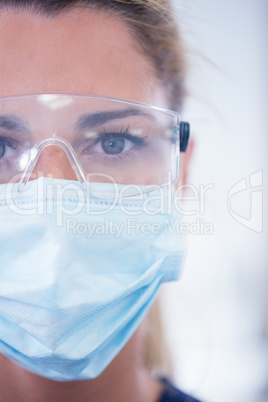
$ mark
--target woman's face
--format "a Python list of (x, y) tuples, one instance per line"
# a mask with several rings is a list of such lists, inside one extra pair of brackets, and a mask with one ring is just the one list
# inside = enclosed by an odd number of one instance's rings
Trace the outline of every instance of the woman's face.
[(116, 97), (140, 101), (166, 107), (163, 94), (148, 60), (141, 52), (138, 45), (123, 22), (109, 16), (103, 12), (94, 11), (78, 8), (53, 18), (44, 16), (38, 16), (26, 11), (1, 11), (0, 20), (0, 52), (1, 56), (0, 67), (1, 74), (0, 97), (22, 94), (41, 93), (75, 93)]

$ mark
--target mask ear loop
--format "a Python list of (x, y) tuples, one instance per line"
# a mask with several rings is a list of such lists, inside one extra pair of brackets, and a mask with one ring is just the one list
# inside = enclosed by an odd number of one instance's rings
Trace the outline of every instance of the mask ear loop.
[(65, 153), (81, 185), (86, 189), (86, 178), (84, 174), (83, 170), (75, 154), (73, 149), (70, 144), (66, 141), (60, 138), (55, 139), (55, 133), (52, 138), (46, 139), (34, 146), (34, 147), (31, 151), (30, 159), (26, 167), (18, 187), (18, 193), (24, 190), (31, 176), (38, 159), (42, 151), (47, 147), (53, 145), (59, 146)]

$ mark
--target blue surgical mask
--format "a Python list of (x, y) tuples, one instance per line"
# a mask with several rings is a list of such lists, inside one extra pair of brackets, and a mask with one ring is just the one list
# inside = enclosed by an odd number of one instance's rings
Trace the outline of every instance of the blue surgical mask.
[[(77, 182), (42, 178), (28, 183), (26, 192), (16, 193), (16, 184), (12, 186), (12, 195), (3, 197), (7, 190), (6, 185), (0, 185), (0, 300), (0, 352), (19, 365), (32, 372), (50, 379), (61, 381), (92, 379), (98, 376), (120, 351), (133, 334), (145, 316), (156, 297), (161, 283), (177, 279), (180, 272), (184, 255), (184, 242), (177, 229), (178, 215), (166, 207), (159, 209), (160, 203), (150, 192), (146, 196), (146, 208), (143, 200), (131, 198), (124, 201), (93, 197), (85, 200), (83, 193), (72, 195), (72, 186), (76, 186)], [(108, 195), (113, 190), (111, 185), (94, 183), (96, 195), (100, 185)], [(68, 185), (69, 191), (55, 193), (55, 189), (60, 189)]]

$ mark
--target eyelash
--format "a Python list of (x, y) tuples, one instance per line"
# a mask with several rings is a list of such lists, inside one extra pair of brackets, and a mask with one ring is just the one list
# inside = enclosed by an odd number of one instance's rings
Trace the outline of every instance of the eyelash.
[(104, 129), (99, 135), (94, 144), (95, 145), (104, 139), (109, 138), (109, 136), (111, 136), (121, 138), (132, 141), (134, 144), (140, 147), (145, 147), (149, 145), (151, 143), (146, 136), (140, 137), (134, 135), (129, 133), (129, 127), (125, 128), (123, 126), (119, 129), (115, 127), (111, 130), (107, 131)]
[(17, 142), (10, 138), (7, 138), (2, 135), (0, 135), (0, 147), (2, 146), (11, 148), (12, 150), (16, 151), (18, 149), (18, 145)]
[(14, 141), (12, 139), (4, 137), (5, 136), (0, 136), (0, 145), (6, 145), (12, 148), (13, 149), (17, 148), (14, 145)]

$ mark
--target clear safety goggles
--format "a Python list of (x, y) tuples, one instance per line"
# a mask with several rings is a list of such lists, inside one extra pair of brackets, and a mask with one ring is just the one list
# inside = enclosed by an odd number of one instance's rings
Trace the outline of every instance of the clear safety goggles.
[[(169, 183), (173, 183), (178, 179), (179, 161), (179, 154), (186, 151), (189, 138), (189, 123), (180, 122), (178, 113), (142, 103), (120, 99), (78, 95), (58, 94), (39, 94), (5, 98), (0, 99), (0, 184), (7, 183), (20, 183), (19, 188), (23, 189), (28, 181), (42, 175), (43, 166), (40, 162), (43, 153), (48, 152), (48, 147), (59, 147), (67, 158), (79, 182), (87, 187), (91, 183), (112, 183), (120, 185), (139, 186), (163, 186)], [(61, 160), (54, 151), (54, 157), (50, 172), (53, 177), (53, 166), (57, 164), (57, 169), (65, 169)], [(46, 165), (46, 172), (51, 167)]]

